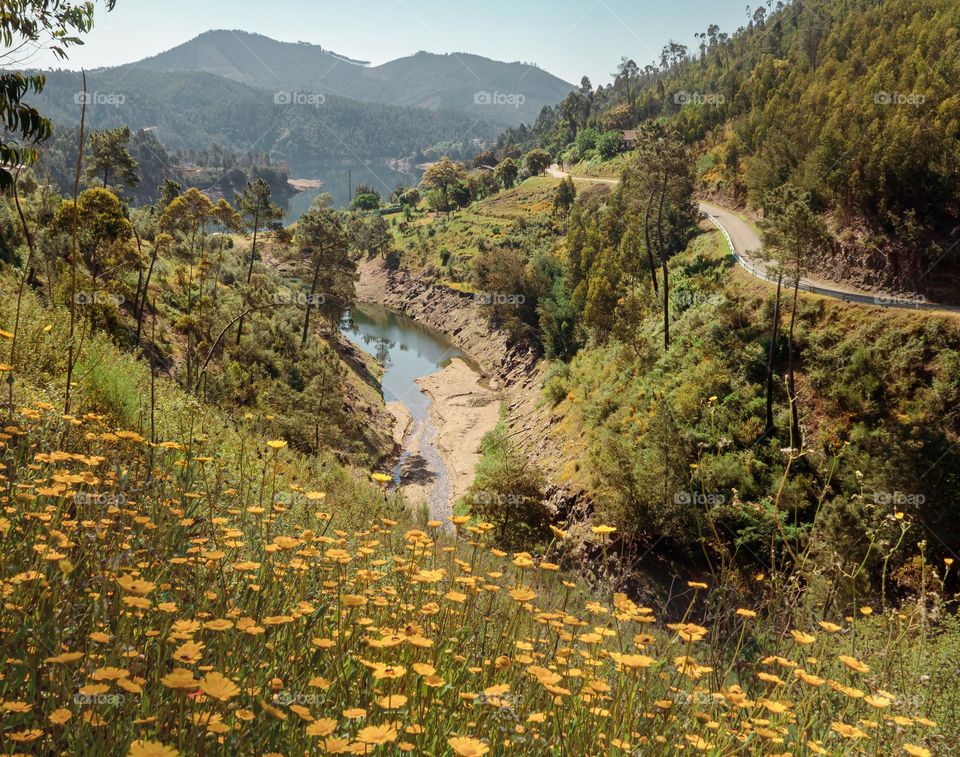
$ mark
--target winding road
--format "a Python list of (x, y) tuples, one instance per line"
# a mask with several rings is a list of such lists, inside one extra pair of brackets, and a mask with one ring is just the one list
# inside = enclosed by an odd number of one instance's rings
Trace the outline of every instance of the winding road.
[[(770, 282), (776, 282), (777, 276), (756, 255), (763, 247), (759, 236), (750, 224), (734, 212), (706, 202), (700, 202), (699, 207), (704, 216), (722, 232), (739, 266), (752, 275)], [(921, 298), (905, 297), (858, 290), (832, 282), (804, 276), (800, 281), (799, 290), (845, 302), (870, 305), (879, 307), (931, 311), (947, 313), (960, 313), (960, 307), (937, 304)], [(574, 182), (613, 185), (619, 184), (619, 179), (580, 177), (573, 176)], [(547, 170), (548, 175), (560, 179), (571, 176), (555, 164)], [(792, 288), (793, 280), (785, 276), (783, 282), (785, 287)]]

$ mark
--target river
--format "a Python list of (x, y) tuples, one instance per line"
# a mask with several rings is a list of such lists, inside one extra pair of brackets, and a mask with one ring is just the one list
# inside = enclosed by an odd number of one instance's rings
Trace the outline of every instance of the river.
[(422, 491), (432, 518), (445, 518), (451, 514), (451, 474), (437, 446), (437, 430), (431, 421), (432, 399), (421, 387), (417, 380), (442, 370), (455, 358), (460, 358), (473, 367), (472, 362), (441, 333), (428, 328), (405, 316), (375, 304), (359, 303), (347, 316), (341, 326), (342, 333), (354, 344), (375, 357), (383, 367), (382, 392), (386, 403), (401, 403), (412, 420), (403, 441), (403, 452), (393, 471), (394, 487)]
[(386, 165), (359, 162), (336, 166), (299, 164), (292, 166), (290, 178), (307, 179), (320, 182), (321, 186), (298, 193), (287, 201), (285, 209), (284, 224), (288, 225), (294, 222), (309, 209), (315, 198), (322, 193), (331, 193), (335, 207), (346, 207), (351, 201), (350, 192), (363, 183), (379, 192), (384, 201), (389, 204), (389, 198), (398, 185), (415, 186), (419, 183), (423, 175), (423, 171), (412, 167), (402, 172)]

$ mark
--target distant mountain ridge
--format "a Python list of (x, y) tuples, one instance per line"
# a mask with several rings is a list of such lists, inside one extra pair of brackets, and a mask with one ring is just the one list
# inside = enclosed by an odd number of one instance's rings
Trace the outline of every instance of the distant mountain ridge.
[[(149, 129), (170, 149), (201, 149), (216, 144), (242, 153), (252, 149), (295, 164), (327, 164), (410, 157), (431, 146), (447, 144), (472, 145), (473, 140), (492, 141), (501, 128), (494, 121), (481, 121), (464, 112), (383, 105), (330, 95), (315, 103), (277, 98), (273, 93), (205, 72), (164, 73), (141, 69), (105, 69), (87, 74), (87, 127), (94, 130), (123, 126), (136, 130)], [(42, 94), (30, 100), (58, 124), (74, 124), (79, 121), (82, 84), (79, 72), (47, 72), (47, 84)]]
[(512, 125), (533, 121), (544, 107), (561, 101), (575, 86), (533, 65), (516, 62), (504, 63), (477, 55), (462, 53), (437, 54), (422, 52), (375, 66), (326, 50), (317, 44), (281, 42), (262, 35), (242, 31), (212, 30), (162, 53), (118, 68), (170, 73), (202, 72), (217, 75), (255, 88), (276, 91), (297, 91), (350, 98), (363, 102), (473, 113), (479, 119)]

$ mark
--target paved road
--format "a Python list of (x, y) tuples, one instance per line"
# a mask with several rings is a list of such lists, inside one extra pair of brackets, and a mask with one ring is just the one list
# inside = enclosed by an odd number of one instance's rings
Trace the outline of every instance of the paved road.
[[(735, 213), (710, 203), (702, 202), (698, 204), (702, 212), (723, 234), (739, 265), (750, 274), (768, 281), (776, 282), (776, 277), (757, 255), (762, 249), (762, 242), (752, 226)], [(861, 291), (832, 282), (805, 277), (800, 280), (800, 290), (846, 302), (889, 308), (920, 310), (950, 313), (960, 313), (960, 307), (942, 305), (919, 298), (912, 298)], [(613, 185), (619, 184), (619, 179), (573, 177), (575, 182)], [(551, 177), (564, 178), (570, 175), (554, 164), (546, 171)], [(784, 287), (792, 288), (793, 280), (785, 276)]]

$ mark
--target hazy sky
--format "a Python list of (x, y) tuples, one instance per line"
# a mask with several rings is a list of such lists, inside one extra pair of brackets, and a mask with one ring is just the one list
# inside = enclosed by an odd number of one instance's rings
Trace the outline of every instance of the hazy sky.
[[(98, 12), (96, 27), (83, 47), (72, 50), (67, 68), (111, 66), (136, 60), (176, 46), (209, 29), (240, 29), (287, 41), (307, 41), (351, 57), (380, 63), (422, 50), (433, 52), (470, 52), (501, 60), (532, 62), (575, 84), (585, 72), (595, 84), (606, 83), (621, 55), (631, 56), (642, 66), (654, 60), (665, 42), (672, 38), (694, 47), (694, 34), (712, 23), (731, 33), (746, 22), (745, 0), (477, 0), (363, 0), (118, 0), (114, 12), (102, 13), (102, 0), (97, 0)], [(58, 65), (50, 55), (33, 55), (28, 65), (43, 67)]]

